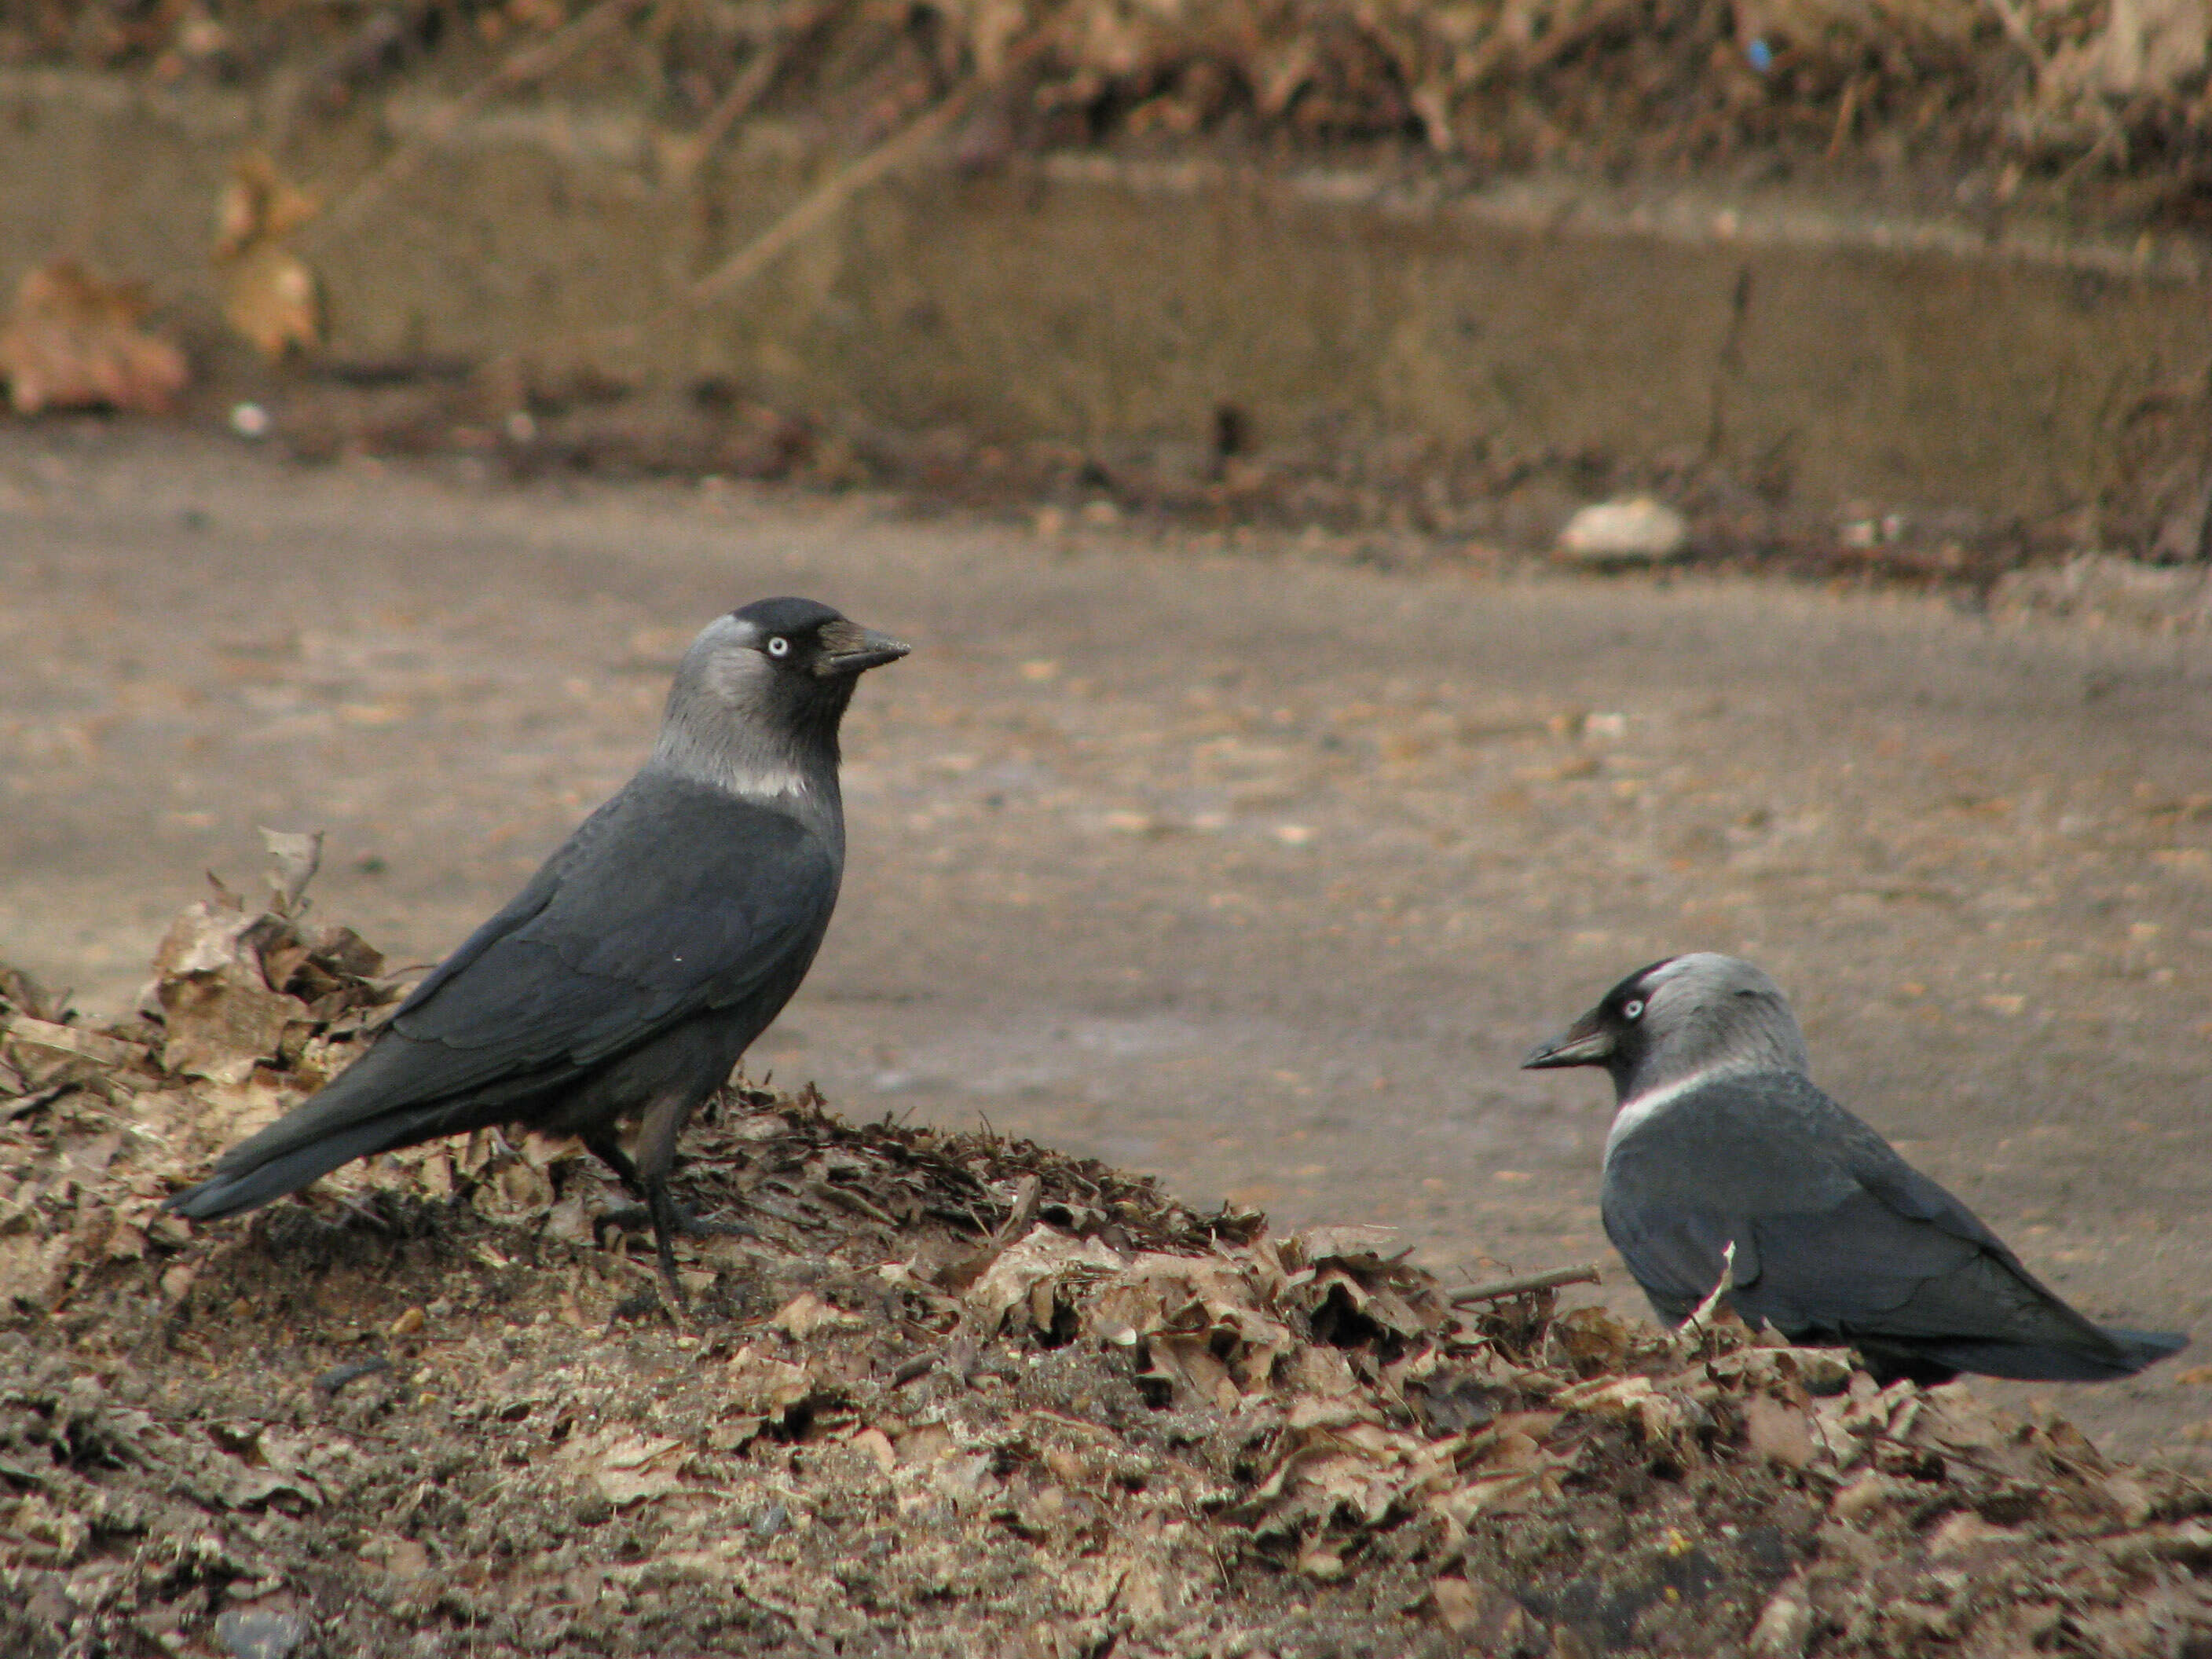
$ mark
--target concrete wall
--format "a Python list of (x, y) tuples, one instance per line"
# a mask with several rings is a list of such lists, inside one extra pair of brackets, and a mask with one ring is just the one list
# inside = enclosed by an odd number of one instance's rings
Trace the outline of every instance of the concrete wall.
[[(931, 167), (877, 188), (743, 292), (695, 307), (688, 286), (836, 163), (788, 126), (755, 123), (687, 184), (669, 162), (680, 136), (625, 112), (535, 105), (468, 122), (411, 180), (352, 225), (313, 225), (299, 240), (328, 283), (338, 356), (519, 355), (648, 379), (727, 374), (772, 402), (915, 426), (949, 421), (983, 434), (1097, 444), (1201, 442), (1218, 404), (1237, 404), (1267, 442), (1389, 433), (1510, 455), (1591, 449), (1644, 459), (1699, 453), (1717, 434), (1721, 461), (1744, 476), (1779, 461), (1807, 502), (1948, 506), (2034, 519), (2069, 510), (2112, 487), (2133, 408), (2150, 392), (2202, 387), (2212, 355), (2205, 267), (2190, 246), (2116, 248), (1953, 224), (1900, 225), (1790, 202), (1635, 201), (1566, 186), (1516, 185), (1444, 201), (1401, 193), (1366, 176), (1054, 157), (975, 177)], [(61, 249), (138, 278), (212, 336), (211, 214), (229, 158), (265, 131), (246, 96), (170, 92), (60, 71), (0, 75), (0, 281)], [(437, 104), (414, 96), (290, 137), (286, 172), (338, 198), (396, 138), (422, 131)]]

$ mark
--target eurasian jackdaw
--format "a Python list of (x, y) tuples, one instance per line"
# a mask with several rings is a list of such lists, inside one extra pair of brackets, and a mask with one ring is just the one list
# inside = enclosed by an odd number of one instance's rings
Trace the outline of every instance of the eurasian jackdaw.
[(2029, 1380), (2090, 1381), (2127, 1376), (2185, 1346), (2185, 1336), (2099, 1328), (2058, 1298), (1959, 1200), (1910, 1166), (1881, 1136), (1813, 1085), (1802, 1030), (1778, 987), (1751, 963), (1704, 952), (1662, 960), (1627, 976), (1562, 1035), (1533, 1051), (1526, 1068), (1604, 1066), (1613, 1079), (1620, 1105), (1606, 1145), (1601, 1194), (1604, 1228), (1662, 1319), (1679, 1325), (1721, 1281), (1727, 1248), (1735, 1245), (1728, 1299), (1748, 1322), (1767, 1322), (1794, 1342), (1854, 1346), (1877, 1377), (1943, 1382), (1961, 1371)]
[[(667, 1185), (678, 1133), (801, 983), (824, 934), (840, 886), (845, 850), (837, 729), (861, 672), (904, 656), (910, 647), (810, 600), (786, 598), (760, 600), (714, 621), (692, 642), (677, 672), (654, 750), (641, 770), (556, 849), (522, 890), (419, 984), (363, 1054), (316, 1096), (222, 1157), (210, 1179), (171, 1198), (168, 1206), (198, 1220), (234, 1215), (295, 1191), (349, 1160), (503, 1122), (580, 1137), (648, 1206), (664, 1277), (676, 1291), (671, 1237), (679, 1222)], [(639, 1119), (634, 1163), (617, 1139), (620, 1121)]]

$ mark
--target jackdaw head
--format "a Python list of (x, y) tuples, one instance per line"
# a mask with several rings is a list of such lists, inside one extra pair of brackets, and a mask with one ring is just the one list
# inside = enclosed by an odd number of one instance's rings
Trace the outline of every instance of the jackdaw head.
[(1601, 1065), (1609, 1072), (1622, 1102), (1692, 1077), (1717, 1072), (1779, 1070), (1808, 1073), (1811, 1066), (1800, 1027), (1781, 990), (1765, 973), (1747, 961), (1715, 953), (1694, 953), (1656, 962), (1626, 977), (1561, 1035), (1534, 1050), (1522, 1064), (1526, 1070)]
[(714, 620), (699, 634), (683, 658), (672, 688), (654, 760), (664, 767), (749, 796), (798, 793), (835, 782), (837, 727), (861, 672), (905, 656), (912, 647), (887, 635), (860, 627), (827, 605), (802, 598), (758, 600)]

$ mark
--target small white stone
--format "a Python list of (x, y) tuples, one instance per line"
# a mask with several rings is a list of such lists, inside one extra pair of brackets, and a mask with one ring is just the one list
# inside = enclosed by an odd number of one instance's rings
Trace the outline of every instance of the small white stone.
[(270, 417), (264, 407), (253, 402), (243, 402), (234, 406), (229, 414), (229, 422), (234, 432), (239, 436), (251, 440), (258, 440), (266, 435), (271, 426)]
[(1575, 513), (1559, 536), (1559, 550), (1569, 557), (1585, 562), (1656, 562), (1677, 557), (1688, 545), (1688, 524), (1680, 514), (1647, 495), (1587, 506)]

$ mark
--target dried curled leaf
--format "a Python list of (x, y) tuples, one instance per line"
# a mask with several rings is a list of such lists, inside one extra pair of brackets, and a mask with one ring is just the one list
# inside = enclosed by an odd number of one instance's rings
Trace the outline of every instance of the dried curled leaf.
[(0, 333), (0, 375), (7, 380), (11, 407), (25, 416), (52, 409), (111, 408), (129, 412), (159, 415), (168, 411), (190, 380), (185, 358), (176, 344), (142, 326), (150, 308), (137, 288), (105, 283), (73, 260), (58, 259), (26, 274), (19, 286), (13, 307)]
[(286, 238), (320, 212), (320, 198), (283, 180), (269, 157), (258, 152), (239, 156), (219, 201), (213, 258), (222, 276), (224, 317), (232, 328), (273, 362), (295, 351), (310, 351), (321, 344), (324, 325), (321, 284), (311, 267), (287, 245)]

